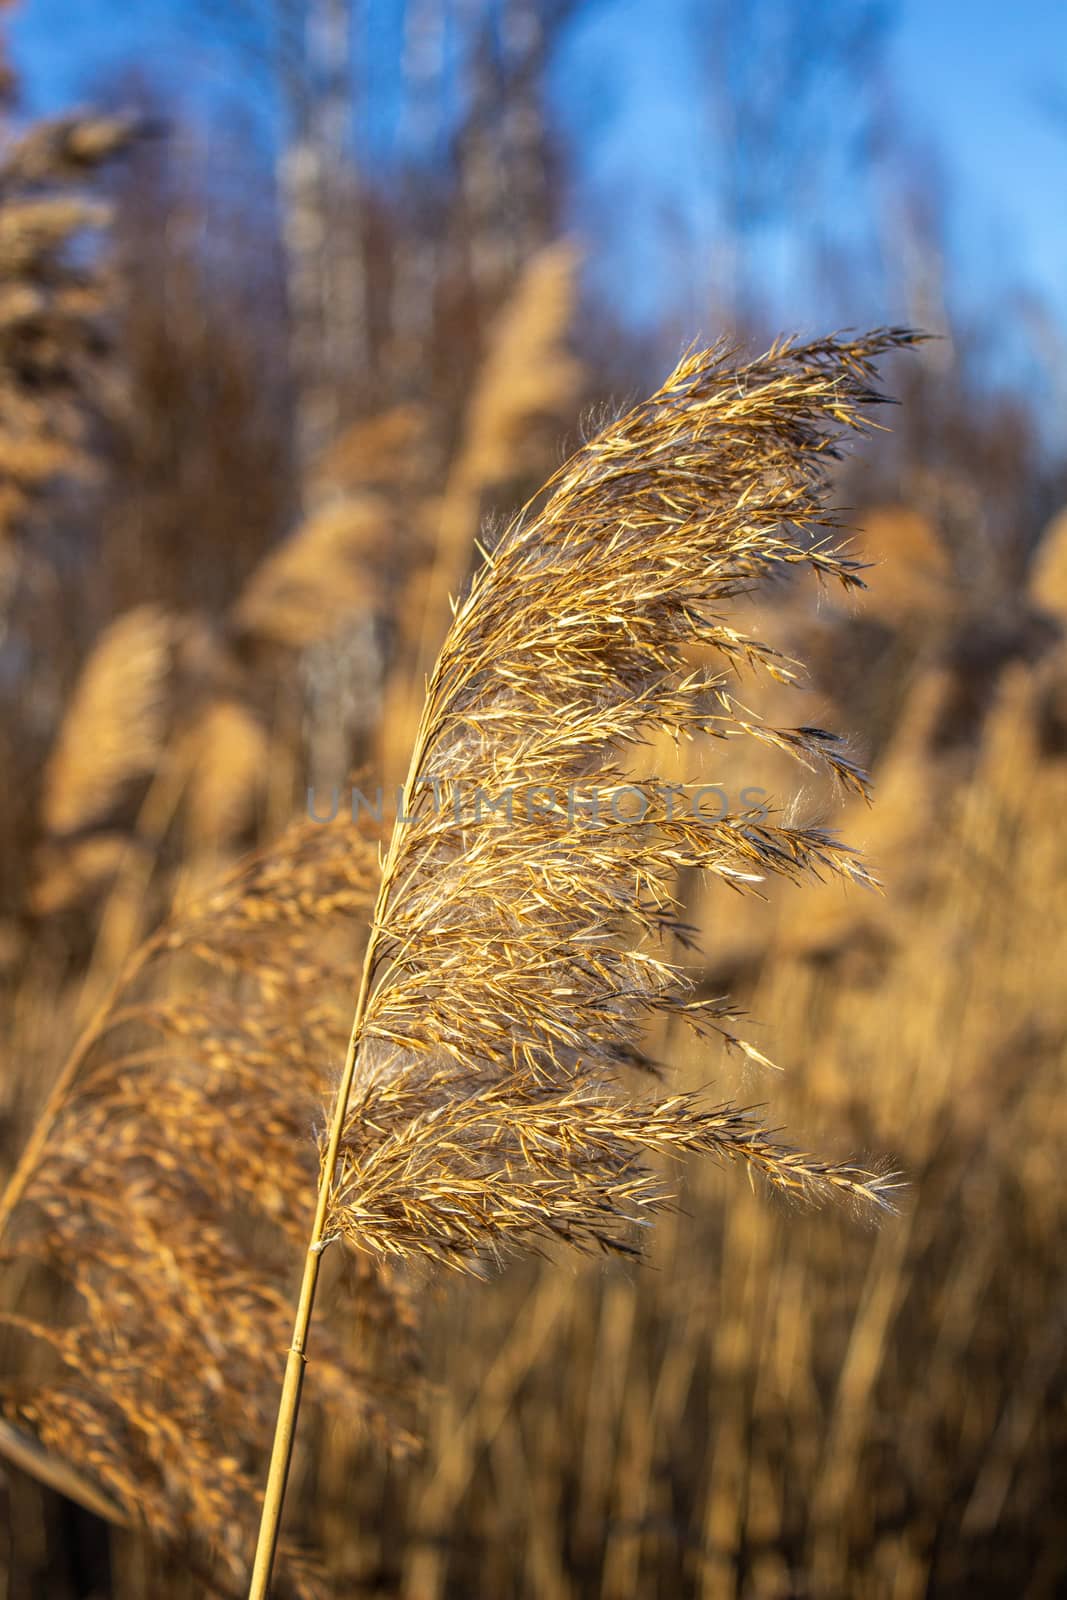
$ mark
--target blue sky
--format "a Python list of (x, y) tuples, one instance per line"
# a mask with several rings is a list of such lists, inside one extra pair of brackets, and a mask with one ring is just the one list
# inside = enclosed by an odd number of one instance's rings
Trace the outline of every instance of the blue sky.
[[(950, 200), (950, 244), (955, 291), (966, 306), (981, 307), (1020, 287), (1036, 295), (1067, 325), (1067, 0), (898, 0), (889, 53), (893, 110), (919, 163), (940, 171)], [(605, 289), (640, 321), (660, 315), (659, 288), (670, 275), (673, 225), (701, 239), (701, 142), (692, 117), (694, 63), (683, 18), (695, 14), (688, 0), (600, 0), (580, 8), (558, 79), (560, 105), (584, 164), (583, 198), (614, 230), (616, 247), (601, 269)], [(193, 103), (229, 96), (239, 101), (251, 75), (205, 28), (205, 17), (240, 11), (241, 0), (220, 7), (205, 0), (22, 0), (4, 23), (28, 109), (51, 110), (80, 101), (124, 64), (137, 63), (159, 82), (177, 81)], [(793, 267), (788, 242), (767, 239), (770, 274), (790, 286)], [(1058, 92), (1065, 106), (1061, 123), (1041, 108), (1041, 96)], [(390, 15), (390, 0), (365, 0), (382, 31)], [(245, 94), (252, 128), (266, 112)]]
[[(1022, 280), (1044, 290), (1067, 317), (1067, 4), (1060, 0), (911, 0), (904, 6), (895, 49), (896, 78), (906, 111), (916, 127), (928, 130), (932, 145), (940, 150), (964, 214), (964, 243), (997, 259), (975, 263), (976, 275), (1013, 266)], [(1041, 96), (1060, 96), (1062, 121), (1041, 106)]]
[[(918, 167), (939, 173), (950, 202), (947, 220), (954, 286), (965, 309), (972, 309), (1019, 288), (1035, 293), (1067, 323), (1067, 0), (899, 0), (889, 38), (890, 117)], [(697, 70), (688, 36), (680, 25), (681, 5), (640, 0), (615, 0), (579, 27), (571, 64), (580, 105), (586, 84), (609, 112), (610, 126), (600, 128), (587, 157), (594, 194), (626, 196), (624, 224), (636, 242), (636, 262), (627, 258), (622, 270), (632, 275), (631, 291), (642, 304), (658, 276), (656, 217), (693, 213), (703, 157), (693, 138), (692, 106)], [(1058, 91), (1064, 103), (1062, 123), (1041, 104)], [(778, 270), (788, 284), (791, 265), (787, 251)], [(637, 229), (634, 215), (644, 208), (645, 225)]]

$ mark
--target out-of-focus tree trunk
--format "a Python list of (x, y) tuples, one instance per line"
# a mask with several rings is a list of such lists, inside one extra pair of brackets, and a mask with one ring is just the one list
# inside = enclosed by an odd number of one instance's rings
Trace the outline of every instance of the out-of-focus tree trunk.
[(407, 394), (418, 382), (432, 334), (436, 282), (440, 264), (440, 227), (429, 205), (426, 174), (440, 156), (440, 139), (444, 123), (443, 99), (447, 30), (444, 0), (408, 0), (404, 10), (402, 77), (404, 95), (400, 133), (401, 157), (405, 164), (405, 186), (395, 244), (390, 303), (390, 368), (395, 393)]
[[(279, 78), (287, 111), (288, 137), (280, 158), (279, 187), (287, 268), (291, 374), (294, 388), (296, 456), (304, 511), (311, 512), (324, 484), (313, 469), (349, 419), (367, 385), (370, 358), (363, 211), (355, 136), (355, 94), (352, 0), (275, 0), (279, 49)], [(325, 647), (304, 651), (300, 661), (309, 767), (314, 782), (340, 782), (350, 760), (354, 686), (360, 684), (364, 700), (374, 702), (381, 665), (371, 617), (361, 614)]]
[(518, 268), (546, 243), (551, 230), (549, 193), (552, 163), (543, 99), (545, 91), (544, 80), (553, 28), (561, 25), (566, 13), (566, 7), (546, 7), (537, 0), (505, 0), (501, 24), (503, 58), (508, 68), (509, 91), (503, 108), (507, 175), (506, 191), (512, 223), (510, 231), (514, 250), (513, 267)]
[(496, 298), (507, 275), (507, 247), (500, 224), (504, 185), (500, 131), (500, 64), (495, 45), (495, 18), (487, 17), (484, 0), (462, 0), (462, 26), (471, 42), (466, 66), (466, 120), (458, 141), (459, 179), (468, 270), (477, 299), (484, 304)]
[(351, 0), (313, 0), (311, 13), (313, 33), (312, 64), (319, 80), (317, 141), (323, 153), (323, 306), (324, 366), (331, 389), (333, 430), (345, 422), (346, 399), (364, 388), (370, 358), (366, 274), (359, 167), (354, 142), (355, 77), (354, 28)]
[(525, 261), (548, 240), (554, 230), (551, 150), (544, 108), (545, 76), (552, 47), (571, 9), (572, 0), (547, 5), (538, 0), (504, 0), (490, 8), (481, 0), (463, 0), (462, 23), (471, 42), (467, 58), (466, 115), (457, 141), (460, 193), (471, 279), (478, 297), (488, 305), (497, 302)]
[(344, 417), (345, 400), (364, 380), (368, 361), (366, 285), (358, 169), (352, 136), (354, 91), (351, 11), (349, 0), (276, 0), (279, 49), (279, 79), (287, 112), (288, 134), (280, 159), (279, 186), (287, 267), (292, 373), (295, 391), (297, 456), (302, 478), (338, 429)]

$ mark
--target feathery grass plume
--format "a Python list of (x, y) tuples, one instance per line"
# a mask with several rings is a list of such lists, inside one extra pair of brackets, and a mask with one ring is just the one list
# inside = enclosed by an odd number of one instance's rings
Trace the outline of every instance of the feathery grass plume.
[(421, 407), (395, 407), (349, 427), (314, 464), (308, 487), (308, 511), (300, 526), (255, 569), (233, 608), (231, 622), (237, 633), (300, 650), (330, 639), (354, 614), (364, 616), (388, 605), (397, 582), (395, 554), (398, 540), (403, 532), (409, 554), (418, 558), (421, 552), (412, 548), (412, 532), (427, 491), (419, 467), (428, 451), (427, 418)]
[(373, 489), (395, 494), (412, 481), (414, 464), (418, 463), (428, 450), (429, 419), (423, 407), (414, 403), (392, 407), (372, 417), (361, 419), (342, 431), (310, 469), (309, 492), (313, 504), (331, 496)]
[(1035, 603), (1061, 618), (1067, 617), (1067, 508), (1053, 518), (1044, 533), (1034, 556), (1029, 577), (1029, 592)]
[(431, 447), (427, 413), (419, 406), (395, 407), (350, 426), (314, 463), (304, 487), (305, 517), (290, 537), (264, 559), (243, 588), (229, 620), (237, 636), (262, 647), (267, 659), (278, 650), (296, 652), (305, 748), (312, 781), (338, 782), (354, 759), (361, 760), (366, 733), (376, 724), (387, 672), (387, 655), (410, 571), (424, 566), (428, 544), (430, 464), (437, 452)]
[(490, 331), (489, 342), (465, 416), (462, 433), (440, 506), (437, 544), (430, 576), (416, 600), (421, 634), (439, 625), (449, 595), (457, 593), (465, 578), (485, 491), (528, 468), (527, 438), (534, 423), (545, 418), (560, 420), (576, 402), (582, 379), (582, 367), (566, 348), (576, 300), (577, 251), (563, 240), (545, 247), (528, 261), (510, 299), (505, 303)]
[(208, 703), (186, 735), (194, 750), (186, 800), (187, 830), (193, 855), (218, 854), (231, 847), (249, 826), (265, 788), (270, 751), (270, 738), (258, 719), (234, 698), (218, 698)]
[(127, 148), (140, 129), (132, 119), (111, 117), (73, 116), (36, 124), (0, 153), (0, 531), (20, 531), (37, 499), (60, 476), (86, 475), (92, 467), (85, 446), (88, 418), (98, 407), (108, 348), (102, 324), (113, 298), (109, 269), (98, 253), (86, 253), (85, 238), (100, 234), (110, 221), (110, 207), (83, 194), (78, 187), (107, 161)]
[(381, 497), (367, 493), (324, 503), (256, 569), (235, 606), (233, 619), (238, 631), (299, 650), (331, 636), (353, 614), (372, 611), (379, 596), (374, 576), (382, 550), (392, 544), (393, 521), (389, 506)]
[[(429, 683), (398, 817), (384, 862), (344, 1070), (333, 1113), (280, 1410), (250, 1596), (266, 1595), (293, 1437), (322, 1249), (338, 1234), (385, 1257), (422, 1256), (468, 1270), (508, 1249), (561, 1238), (576, 1245), (628, 1248), (633, 1226), (666, 1198), (643, 1156), (698, 1151), (743, 1164), (792, 1196), (844, 1195), (863, 1205), (886, 1206), (893, 1179), (850, 1165), (828, 1165), (782, 1145), (746, 1111), (632, 1088), (629, 1069), (644, 1065), (644, 1026), (657, 1012), (740, 1046), (726, 1005), (696, 998), (685, 970), (660, 947), (669, 934), (685, 935), (676, 885), (680, 868), (699, 868), (738, 888), (774, 873), (864, 876), (851, 854), (825, 833), (742, 811), (714, 817), (659, 793), (652, 774), (635, 797), (618, 760), (654, 732), (763, 739), (834, 771), (846, 786), (862, 790), (863, 777), (822, 729), (761, 727), (733, 702), (726, 677), (739, 664), (789, 674), (773, 647), (738, 634), (721, 615), (722, 604), (782, 567), (803, 566), (848, 585), (858, 582), (853, 563), (824, 542), (827, 468), (845, 431), (861, 428), (860, 408), (881, 398), (872, 386), (876, 358), (914, 340), (902, 329), (851, 341), (785, 342), (744, 365), (725, 347), (688, 355), (659, 391), (591, 441), (551, 479), (542, 505), (517, 516), (478, 572), (456, 614)], [(512, 793), (522, 814), (474, 818), (462, 808), (476, 785), (492, 803)], [(716, 650), (722, 668), (691, 669), (686, 652), (695, 644)]]
[(90, 175), (106, 162), (126, 150), (142, 126), (135, 119), (109, 114), (69, 113), (33, 124), (0, 158), (0, 183), (8, 185), (75, 181)]
[(462, 440), (454, 471), (454, 493), (468, 495), (527, 469), (526, 436), (533, 419), (554, 419), (576, 401), (584, 369), (565, 345), (573, 320), (577, 291), (578, 250), (569, 241), (559, 241), (542, 248), (525, 266), (513, 294), (497, 316), (466, 416)]
[(168, 683), (175, 632), (174, 619), (157, 607), (145, 605), (126, 612), (104, 630), (84, 666), (65, 713), (45, 774), (41, 818), (50, 834), (72, 835), (104, 818), (127, 785), (154, 772), (163, 745), (168, 705)]
[[(182, 1553), (206, 1553), (236, 1583), (247, 1559), (246, 1532), (256, 1513), (256, 1470), (271, 1438), (276, 1358), (287, 1324), (287, 1263), (306, 1232), (305, 1208), (317, 1165), (312, 1132), (346, 1028), (344, 980), (363, 943), (376, 874), (376, 841), (352, 826), (301, 823), (202, 902), (162, 928), (139, 950), (74, 1049), (0, 1206), (6, 1229), (0, 1259), (19, 1274), (20, 1305), (26, 1306), (26, 1275), (42, 1271), (67, 1285), (66, 1320), (7, 1313), (0, 1319), (37, 1352), (2, 1389), (5, 1413), (54, 1477), (58, 1469), (83, 1499), (103, 1496), (121, 1517)], [(326, 1350), (320, 1397), (334, 1419), (370, 1430), (395, 1449), (408, 1444), (403, 1415), (415, 1370), (411, 1308), (396, 1276), (362, 1256), (354, 1258), (342, 1293), (344, 1335)], [(289, 1578), (300, 1596), (318, 1593), (313, 1571), (297, 1558), (289, 1562)], [(12, 1439), (0, 1431), (0, 1453)]]

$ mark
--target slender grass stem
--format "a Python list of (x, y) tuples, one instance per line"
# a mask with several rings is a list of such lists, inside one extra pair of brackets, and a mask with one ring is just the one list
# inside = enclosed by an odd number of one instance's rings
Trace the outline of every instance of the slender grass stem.
[[(383, 867), (366, 951), (344, 1065), (334, 1105), (296, 1309), (292, 1339), (287, 1356), (265, 1490), (248, 1600), (267, 1600), (278, 1545), (285, 1494), (292, 1461), (307, 1355), (307, 1347), (323, 1253), (327, 1243), (324, 1232), (354, 1076), (358, 1049), (377, 960), (382, 930), (382, 915), (391, 890), (399, 844), (400, 823), (396, 823)], [(426, 743), (428, 696), (404, 786), (401, 816), (407, 816)]]

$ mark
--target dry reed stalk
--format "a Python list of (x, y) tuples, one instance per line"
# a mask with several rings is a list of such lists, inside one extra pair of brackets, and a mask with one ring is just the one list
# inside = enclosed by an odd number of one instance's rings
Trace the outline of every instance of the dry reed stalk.
[[(728, 1006), (694, 999), (686, 970), (656, 949), (669, 935), (685, 936), (675, 886), (679, 869), (698, 868), (740, 888), (773, 873), (863, 875), (850, 853), (821, 832), (734, 812), (715, 821), (656, 802), (639, 818), (623, 810), (604, 823), (589, 814), (593, 790), (608, 798), (621, 789), (620, 753), (656, 732), (757, 737), (828, 768), (854, 789), (864, 781), (830, 736), (815, 728), (767, 729), (738, 710), (725, 681), (739, 664), (789, 676), (777, 651), (730, 628), (721, 605), (777, 570), (806, 566), (847, 586), (858, 581), (853, 563), (825, 544), (827, 468), (845, 431), (861, 428), (860, 408), (881, 398), (872, 387), (874, 360), (914, 338), (892, 329), (855, 341), (785, 342), (747, 365), (722, 348), (688, 356), (656, 394), (598, 435), (551, 479), (541, 506), (519, 515), (481, 566), (457, 612), (429, 683), (397, 819), (384, 860), (347, 1052), (331, 1120), (283, 1389), (250, 1591), (251, 1600), (267, 1595), (293, 1442), (322, 1253), (339, 1236), (387, 1258), (423, 1257), (468, 1271), (512, 1248), (555, 1240), (626, 1250), (631, 1226), (667, 1200), (662, 1184), (642, 1165), (642, 1155), (701, 1151), (742, 1163), (791, 1195), (886, 1205), (893, 1180), (854, 1166), (829, 1166), (782, 1145), (748, 1113), (681, 1094), (650, 1096), (623, 1087), (628, 1069), (644, 1065), (644, 1023), (654, 1014), (681, 1019), (707, 1040), (719, 1036), (762, 1059), (732, 1033)], [(466, 821), (452, 810), (467, 783), (491, 795), (540, 793), (519, 823)], [(696, 643), (717, 651), (723, 670), (689, 670), (685, 652)]]
[(577, 297), (577, 251), (571, 243), (560, 241), (543, 248), (529, 260), (492, 326), (439, 504), (434, 509), (435, 535), (428, 570), (419, 565), (413, 573), (398, 617), (410, 650), (406, 673), (399, 673), (383, 721), (384, 769), (403, 772), (424, 687), (451, 598), (461, 591), (467, 577), (486, 496), (495, 487), (531, 468), (530, 439), (547, 419), (561, 425), (576, 405), (583, 377), (582, 368), (567, 348)]

